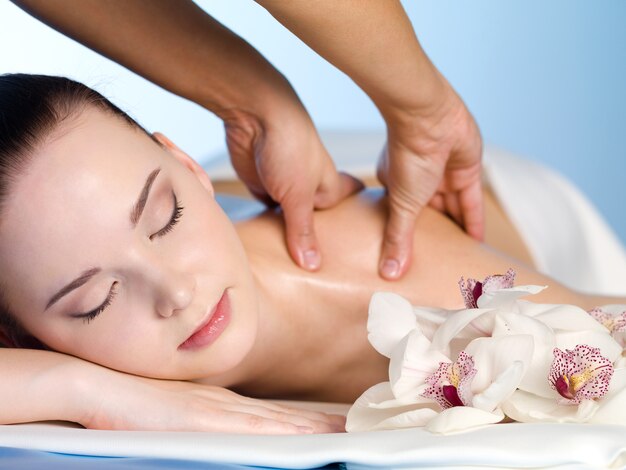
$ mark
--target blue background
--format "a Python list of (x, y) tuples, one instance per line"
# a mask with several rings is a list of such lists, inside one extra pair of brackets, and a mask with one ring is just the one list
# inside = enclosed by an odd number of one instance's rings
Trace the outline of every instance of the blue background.
[[(626, 2), (618, 0), (586, 1), (579, 0), (517, 1), (475, 0), (471, 2), (435, 0), (403, 2), (425, 51), (463, 98), (476, 118), (487, 144), (493, 144), (556, 168), (569, 177), (591, 198), (626, 243), (626, 223), (622, 208), (626, 198), (626, 187), (623, 183), (626, 166)], [(0, 4), (0, 73), (20, 71), (68, 75), (97, 88), (135, 116), (151, 130), (162, 130), (199, 161), (206, 162), (224, 153), (223, 132), (219, 120), (197, 106), (166, 92), (42, 25), (8, 2)], [(290, 79), (320, 129), (381, 130), (385, 126), (374, 106), (352, 82), (309, 49), (251, 0), (205, 1), (200, 5), (255, 46)]]

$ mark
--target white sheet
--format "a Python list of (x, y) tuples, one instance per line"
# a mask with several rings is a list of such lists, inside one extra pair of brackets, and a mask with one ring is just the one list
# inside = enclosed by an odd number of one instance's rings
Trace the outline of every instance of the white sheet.
[(40, 423), (8, 426), (0, 426), (0, 446), (37, 449), (55, 452), (98, 456), (175, 458), (281, 468), (307, 468), (321, 466), (334, 462), (347, 462), (347, 468), (447, 468), (452, 469), (485, 468), (616, 469), (626, 467), (626, 427), (556, 424), (506, 424), (494, 425), (467, 433), (450, 436), (434, 435), (420, 429), (359, 433), (292, 436), (263, 436), (199, 433), (97, 431)]

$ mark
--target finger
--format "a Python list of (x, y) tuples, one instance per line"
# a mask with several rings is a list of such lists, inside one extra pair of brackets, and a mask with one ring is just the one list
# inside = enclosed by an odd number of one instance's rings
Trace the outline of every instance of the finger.
[(438, 211), (442, 213), (445, 213), (445, 204), (443, 195), (439, 193), (436, 193), (431, 199), (429, 202), (429, 206)]
[(444, 194), (445, 212), (450, 215), (455, 222), (461, 227), (463, 227), (463, 219), (461, 210), (460, 205), (458, 199), (458, 194), (453, 192), (448, 192)]
[(482, 186), (480, 180), (478, 180), (460, 193), (459, 198), (460, 208), (462, 212), (463, 224), (466, 232), (473, 238), (477, 240), (482, 241), (484, 237), (484, 208)]
[(364, 189), (365, 186), (363, 182), (355, 177), (344, 172), (337, 173), (333, 171), (333, 175), (330, 179), (330, 183), (323, 182), (316, 193), (314, 199), (314, 207), (322, 209), (329, 208), (334, 206), (349, 196)]
[(338, 425), (345, 429), (345, 423), (346, 419), (345, 415), (320, 412), (301, 408), (284, 405), (267, 400), (261, 400), (247, 397), (233, 393), (227, 397), (227, 401), (222, 400), (225, 403), (232, 403), (234, 402), (242, 405), (259, 406), (263, 406), (270, 410), (283, 412), (300, 415), (313, 420), (322, 421), (327, 421), (334, 425)]
[(279, 410), (273, 410), (269, 409), (264, 406), (239, 406), (238, 411), (282, 422), (290, 423), (302, 427), (312, 427), (315, 433), (344, 432), (344, 427), (335, 424), (325, 419), (320, 420), (308, 418), (299, 414), (295, 414)]
[(219, 426), (219, 422), (227, 423), (223, 429), (217, 429), (218, 431), (236, 433), (265, 434), (311, 434), (315, 432), (314, 428), (310, 426), (300, 426), (289, 422), (281, 421), (253, 414), (238, 412), (233, 413), (229, 412), (217, 423), (211, 424), (211, 430), (215, 430), (215, 424)]
[(396, 280), (403, 276), (408, 269), (412, 255), (415, 221), (421, 208), (410, 210), (394, 204), (393, 199), (390, 197), (390, 211), (385, 231), (382, 254), (379, 266), (379, 273), (384, 279), (391, 280)]
[(304, 269), (312, 271), (318, 270), (322, 262), (314, 229), (313, 210), (313, 196), (306, 196), (289, 194), (281, 203), (284, 215), (286, 230), (286, 239), (289, 252), (292, 258), (298, 265)]
[[(261, 403), (269, 409), (291, 413), (299, 414), (308, 418), (322, 421), (327, 420), (335, 424), (345, 424), (345, 416), (340, 414), (334, 414), (315, 411), (294, 407), (282, 405), (265, 400)], [(258, 403), (258, 399), (252, 399), (257, 403)]]

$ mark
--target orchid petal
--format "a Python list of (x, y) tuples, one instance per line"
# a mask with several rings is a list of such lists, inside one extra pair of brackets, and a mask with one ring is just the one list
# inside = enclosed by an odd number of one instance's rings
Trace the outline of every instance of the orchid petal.
[(450, 362), (449, 358), (436, 350), (431, 349), (431, 342), (418, 330), (414, 330), (399, 342), (399, 343), (393, 350), (390, 357), (389, 372), (390, 381), (392, 390), (395, 397), (400, 398), (408, 394), (416, 395), (416, 389), (425, 383), (427, 377), (437, 370), (440, 362)]
[(515, 313), (498, 313), (496, 324), (494, 328), (494, 337), (504, 335), (528, 335), (532, 337), (534, 345), (532, 354), (532, 358), (527, 366), (526, 371), (519, 386), (519, 388), (546, 398), (553, 397), (554, 393), (546, 379), (548, 377), (553, 359), (553, 350), (556, 345), (556, 338), (551, 329), (536, 319)]
[(590, 420), (591, 423), (600, 424), (616, 424), (623, 425), (626, 421), (626, 369), (622, 368), (615, 370), (607, 394), (599, 401), (600, 407)]
[(612, 304), (593, 309), (588, 312), (594, 319), (608, 329), (613, 338), (624, 348), (626, 345), (626, 305), (620, 304)]
[(561, 332), (556, 332), (556, 347), (563, 350), (567, 349), (574, 350), (577, 345), (586, 344), (600, 349), (602, 355), (613, 362), (621, 356), (622, 348), (608, 333), (606, 330), (602, 332), (594, 331), (583, 331)]
[(413, 306), (413, 312), (417, 321), (425, 336), (431, 341), (436, 330), (454, 311), (449, 311), (445, 309), (440, 309), (418, 306)]
[(398, 408), (410, 405), (414, 405), (424, 403), (431, 403), (431, 401), (424, 398), (420, 395), (428, 386), (428, 384), (422, 384), (414, 390), (414, 393), (410, 394), (406, 394), (404, 397), (396, 398), (395, 397), (389, 400), (384, 400), (380, 402), (376, 403), (370, 403), (368, 407), (379, 409)]
[(346, 428), (348, 432), (377, 430), (382, 429), (392, 429), (403, 427), (422, 426), (436, 415), (436, 411), (428, 404), (419, 405), (413, 404), (395, 407), (381, 408), (373, 408), (371, 404), (393, 400), (389, 382), (383, 382), (370, 388), (359, 397), (347, 413)]
[(473, 380), (472, 389), (475, 393), (480, 393), (486, 389), (491, 385), (495, 378), (509, 368), (512, 363), (519, 362), (523, 365), (522, 374), (526, 370), (531, 361), (533, 355), (534, 343), (533, 337), (528, 335), (512, 335), (510, 336), (502, 336), (495, 338), (479, 338), (471, 342), (465, 350), (467, 354), (473, 357), (477, 373)]
[(411, 331), (417, 327), (417, 323), (413, 311), (411, 304), (405, 299), (399, 295), (387, 292), (376, 292), (370, 300), (367, 327), (369, 341), (376, 351), (385, 356), (390, 357), (392, 350), (399, 341)]
[(449, 342), (458, 335), (466, 326), (477, 318), (491, 311), (487, 309), (467, 309), (465, 310), (460, 310), (455, 312), (440, 326), (434, 335), (432, 341), (432, 348), (443, 352), (444, 354), (449, 355)]
[(432, 408), (434, 404), (424, 404), (420, 405), (415, 405), (413, 409), (406, 410), (401, 412), (381, 421), (369, 430), (386, 430), (415, 427), (421, 427), (426, 425), (430, 421), (438, 415), (437, 411)]
[(425, 429), (433, 433), (442, 434), (449, 434), (499, 422), (504, 419), (504, 415), (499, 409), (493, 412), (489, 412), (475, 408), (463, 406), (465, 407), (455, 407), (449, 408), (441, 412), (426, 424)]
[(482, 285), (482, 291), (487, 292), (505, 289), (514, 287), (514, 283), (516, 274), (514, 270), (510, 267), (504, 275), (492, 275), (488, 276), (483, 280)]
[(510, 269), (503, 275), (497, 274), (488, 276), (481, 281), (472, 278), (464, 279), (462, 276), (459, 282), (459, 286), (464, 302), (466, 308), (478, 308), (477, 301), (482, 295), (490, 291), (514, 287), (515, 273), (514, 269)]
[(617, 371), (617, 369), (626, 368), (626, 358), (624, 355), (624, 353), (614, 361), (614, 367)]
[(595, 320), (583, 309), (573, 305), (547, 304), (537, 304), (530, 302), (520, 303), (520, 313), (540, 321), (549, 327), (554, 330), (566, 330), (570, 331), (587, 330), (604, 331), (605, 329), (602, 325)]
[(474, 407), (485, 411), (492, 412), (505, 400), (511, 396), (517, 388), (523, 376), (525, 367), (524, 363), (520, 361), (515, 361), (506, 369), (499, 374), (489, 387), (479, 394), (474, 396), (472, 403)]
[(593, 400), (584, 400), (579, 406), (573, 406), (559, 405), (555, 398), (546, 398), (518, 390), (507, 400), (502, 405), (502, 409), (506, 415), (516, 421), (523, 422), (540, 422), (577, 423), (586, 422), (590, 420), (599, 407), (598, 403)]
[(618, 315), (626, 311), (626, 305), (624, 304), (607, 304), (609, 305), (604, 305), (598, 308), (602, 311), (612, 315)]
[(530, 295), (537, 294), (543, 290), (548, 286), (527, 285), (525, 286), (518, 286), (506, 289), (484, 292), (477, 302), (478, 308), (499, 308), (508, 306), (520, 298)]
[(626, 422), (626, 388), (622, 388), (619, 392), (615, 394), (612, 398), (604, 403), (601, 403), (597, 412), (590, 418), (589, 422), (596, 424), (617, 424), (623, 426)]

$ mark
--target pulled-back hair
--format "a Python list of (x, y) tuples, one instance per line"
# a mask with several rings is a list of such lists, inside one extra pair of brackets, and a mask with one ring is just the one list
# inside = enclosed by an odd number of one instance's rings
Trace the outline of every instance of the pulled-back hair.
[[(0, 74), (0, 223), (11, 187), (30, 162), (36, 151), (63, 124), (78, 116), (87, 107), (93, 107), (120, 118), (131, 126), (144, 132), (151, 137), (135, 120), (96, 91), (78, 82), (64, 77), (23, 74)], [(0, 346), (19, 347), (46, 349), (47, 347), (27, 333), (13, 314), (7, 301), (4, 288), (0, 284)]]

